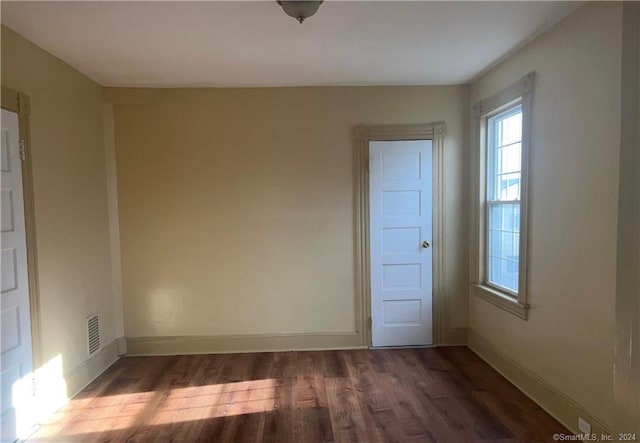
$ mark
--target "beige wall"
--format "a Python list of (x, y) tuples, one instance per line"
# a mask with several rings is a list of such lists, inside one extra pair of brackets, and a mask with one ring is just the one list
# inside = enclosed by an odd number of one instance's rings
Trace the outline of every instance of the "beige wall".
[(50, 362), (60, 355), (63, 374), (70, 374), (87, 360), (86, 316), (92, 313), (100, 314), (103, 344), (107, 345), (116, 337), (113, 325), (114, 311), (111, 289), (111, 271), (105, 166), (105, 153), (103, 145), (103, 110), (102, 87), (64, 63), (3, 26), (1, 36), (2, 67), (2, 86), (27, 94), (31, 103), (31, 132), (40, 297), (43, 363)]
[[(470, 299), (470, 327), (516, 363), (528, 369), (610, 426), (613, 420), (612, 405), (614, 318), (616, 278), (616, 250), (618, 174), (620, 125), (621, 7), (619, 3), (589, 3), (472, 84), (471, 105), (487, 97), (531, 71), (537, 71), (533, 107), (530, 194), (530, 317), (524, 321), (472, 295)], [(567, 423), (574, 429), (577, 423)]]
[(640, 249), (640, 41), (640, 2), (626, 2), (623, 7), (622, 99), (621, 106), (622, 111), (619, 197), (618, 220), (618, 258), (616, 313), (616, 345), (615, 386), (614, 392), (616, 405), (616, 432), (625, 433), (640, 433)]
[(448, 328), (467, 327), (466, 269), (467, 234), (464, 174), (463, 123), (466, 119), (467, 87), (362, 87), (145, 90), (109, 89), (114, 102), (122, 254), (125, 331), (126, 337), (201, 336), (295, 333), (338, 333), (354, 331), (354, 238), (352, 128), (359, 124), (388, 124), (446, 122), (449, 127), (445, 147), (447, 209), (446, 224)]

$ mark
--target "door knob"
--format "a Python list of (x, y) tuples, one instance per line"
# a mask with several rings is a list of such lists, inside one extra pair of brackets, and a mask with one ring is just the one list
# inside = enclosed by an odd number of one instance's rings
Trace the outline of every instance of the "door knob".
[(425, 249), (430, 247), (430, 245), (429, 241), (424, 240), (422, 244), (422, 248), (426, 248)]

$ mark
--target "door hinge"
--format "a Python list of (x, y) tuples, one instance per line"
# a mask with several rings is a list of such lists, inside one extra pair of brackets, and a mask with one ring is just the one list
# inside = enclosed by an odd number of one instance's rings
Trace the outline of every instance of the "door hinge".
[(34, 398), (37, 397), (37, 388), (38, 388), (37, 384), (37, 380), (35, 376), (32, 376), (32, 395)]
[(26, 155), (25, 146), (24, 140), (21, 139), (19, 142), (19, 152), (21, 160), (25, 160), (26, 159)]
[(371, 331), (372, 329), (372, 318), (370, 315), (368, 318), (368, 326)]

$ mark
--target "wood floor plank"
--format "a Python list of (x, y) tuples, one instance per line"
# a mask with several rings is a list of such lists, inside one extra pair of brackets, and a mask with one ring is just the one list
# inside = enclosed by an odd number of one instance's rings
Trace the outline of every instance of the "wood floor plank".
[(324, 374), (325, 378), (348, 377), (348, 371), (344, 359), (343, 354), (345, 353), (338, 351), (327, 351), (322, 353), (323, 358), (324, 362)]
[(299, 435), (294, 414), (295, 411), (291, 409), (284, 409), (277, 411), (273, 411), (265, 414), (265, 421), (262, 441), (266, 443), (293, 442), (299, 441), (297, 436)]
[(362, 410), (358, 401), (355, 395), (355, 389), (350, 380), (345, 377), (336, 377), (326, 379), (327, 394), (334, 438), (338, 442), (373, 441), (382, 441), (378, 433), (378, 429), (367, 429)]
[(29, 441), (76, 442), (271, 442), (284, 443), (353, 442), (544, 442), (551, 441), (554, 433), (570, 432), (466, 347), (448, 348), (291, 352), (150, 357), (125, 357), (117, 362), (73, 399), (33, 435)]
[(298, 430), (297, 434), (300, 442), (334, 442), (331, 419), (328, 407), (314, 408), (306, 408), (297, 410)]
[(301, 374), (296, 379), (296, 404), (298, 408), (322, 408), (327, 407), (328, 404), (326, 394), (325, 378), (318, 374)]
[(396, 441), (404, 432), (396, 415), (388, 393), (389, 383), (384, 374), (377, 375), (373, 368), (368, 365), (367, 351), (355, 351), (344, 355), (349, 369), (349, 376), (355, 389), (355, 394), (363, 413), (365, 424), (368, 428), (377, 428), (383, 441)]

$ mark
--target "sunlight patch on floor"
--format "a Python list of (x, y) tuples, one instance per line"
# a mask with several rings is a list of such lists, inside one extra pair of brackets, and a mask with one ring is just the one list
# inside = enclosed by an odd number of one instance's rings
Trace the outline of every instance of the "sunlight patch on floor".
[(90, 397), (88, 396), (71, 400), (65, 408), (57, 413), (51, 420), (38, 431), (36, 438), (81, 436), (81, 435), (123, 430), (134, 427), (139, 419), (151, 406), (159, 408), (153, 416), (145, 418), (144, 424), (153, 426), (222, 417), (267, 412), (277, 410), (281, 404), (280, 396), (291, 392), (292, 387), (277, 379), (263, 379), (220, 384), (175, 388), (161, 394), (152, 391)]

